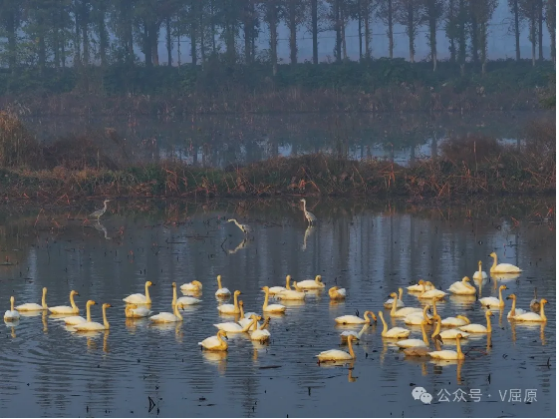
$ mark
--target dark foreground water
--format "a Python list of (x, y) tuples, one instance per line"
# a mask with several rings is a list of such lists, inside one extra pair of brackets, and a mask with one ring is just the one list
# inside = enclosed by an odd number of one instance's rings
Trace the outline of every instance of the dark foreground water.
[[(533, 213), (506, 215), (516, 202), (502, 203), (499, 217), (462, 208), (438, 208), (428, 211), (404, 211), (384, 203), (374, 210), (331, 201), (313, 208), (321, 223), (309, 231), (294, 198), (291, 206), (276, 202), (244, 205), (201, 206), (195, 211), (172, 205), (150, 212), (127, 209), (126, 204), (113, 203), (101, 226), (83, 225), (79, 217), (94, 207), (72, 210), (61, 214), (20, 217), (3, 214), (0, 256), (5, 265), (0, 266), (0, 302), (2, 310), (8, 309), (10, 294), (20, 302), (40, 302), (42, 286), (48, 287), (48, 305), (68, 304), (69, 290), (78, 290), (77, 304), (82, 310), (87, 299), (113, 304), (109, 310), (110, 332), (84, 336), (69, 332), (58, 319), (40, 315), (22, 318), (18, 325), (5, 327), (0, 343), (0, 411), (4, 417), (55, 416), (164, 416), (291, 416), (554, 417), (556, 402), (555, 228), (551, 225), (531, 222)], [(495, 313), (490, 347), (485, 336), (472, 337), (463, 345), (468, 357), (464, 362), (434, 362), (427, 359), (406, 359), (390, 342), (380, 338), (381, 324), (370, 328), (355, 349), (357, 360), (337, 366), (317, 365), (314, 356), (322, 350), (338, 348), (340, 328), (333, 326), (335, 316), (380, 309), (389, 292), (424, 277), (443, 289), (466, 275), (472, 275), (480, 259), (488, 272), (492, 250), (505, 262), (513, 263), (525, 270), (520, 277), (506, 282), (490, 279), (482, 284), (481, 296), (496, 295), (501, 282), (518, 296), (518, 306), (527, 308), (536, 285), (540, 296), (548, 299), (546, 327), (511, 324), (505, 317), (511, 306)], [(244, 335), (231, 337), (227, 354), (202, 353), (196, 343), (216, 332), (212, 324), (221, 321), (214, 296), (217, 274), (222, 274), (225, 287), (241, 290), (246, 309), (258, 312), (263, 302), (262, 285), (283, 285), (286, 273), (298, 281), (320, 273), (328, 287), (337, 284), (348, 289), (347, 301), (333, 305), (325, 292), (300, 305), (289, 305), (285, 316), (274, 316), (271, 321), (272, 342), (267, 346), (253, 343)], [(142, 290), (146, 279), (157, 284), (152, 288), (153, 312), (170, 311), (171, 282), (183, 283), (196, 279), (204, 283), (203, 304), (185, 312), (183, 324), (151, 327), (146, 320), (124, 320), (122, 297)], [(474, 322), (484, 324), (484, 312), (475, 298), (451, 297), (437, 306), (443, 317), (464, 313)], [(235, 216), (253, 227), (254, 237), (244, 244), (241, 232), (221, 219)], [(430, 405), (414, 398), (411, 392), (419, 386), (432, 396)], [(417, 297), (404, 293), (405, 305), (419, 306)], [(91, 316), (100, 321), (100, 307), (95, 305)], [(421, 337), (418, 328), (412, 327), (412, 337)], [(311, 208), (318, 202), (309, 198)]]

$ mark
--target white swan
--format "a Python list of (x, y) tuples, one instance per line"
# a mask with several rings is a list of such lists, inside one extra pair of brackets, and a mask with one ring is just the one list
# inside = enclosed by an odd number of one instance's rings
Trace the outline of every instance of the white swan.
[(455, 317), (448, 317), (444, 319), (441, 320), (441, 326), (444, 327), (452, 327), (463, 326), (471, 323), (470, 322), (470, 321), (466, 316), (462, 315), (458, 315)]
[(424, 320), (428, 320), (429, 321), (432, 317), (431, 315), (427, 314), (427, 310), (431, 307), (428, 304), (424, 307), (422, 312), (413, 312), (407, 315), (404, 319), (405, 324), (412, 325), (421, 325)]
[(160, 312), (159, 314), (149, 317), (150, 321), (154, 323), (167, 323), (182, 322), (183, 318), (178, 308), (178, 305), (172, 305), (173, 313), (167, 312)]
[(315, 279), (314, 280), (310, 279), (304, 280), (300, 282), (297, 283), (298, 287), (303, 290), (307, 289), (310, 290), (318, 289), (322, 289), (326, 286), (325, 285), (322, 281), (321, 275), (316, 275)]
[[(348, 324), (362, 324), (366, 323), (370, 324), (377, 321), (375, 314), (371, 311), (364, 311), (364, 318), (361, 318), (355, 315), (346, 315), (337, 317), (334, 319), (335, 323), (347, 325)], [(368, 317), (371, 316), (371, 318)]]
[(291, 289), (290, 286), (291, 277), (292, 276), (288, 275), (286, 277), (286, 285), (285, 287), (281, 286), (274, 286), (269, 288), (269, 294), (273, 296), (283, 291), (289, 290)]
[(510, 299), (512, 300), (512, 305), (511, 309), (507, 315), (508, 320), (509, 319), (514, 318), (518, 315), (520, 315), (528, 312), (527, 310), (521, 309), (516, 309), (516, 296), (515, 294), (511, 294), (506, 297), (507, 300)]
[[(300, 301), (305, 299), (306, 295), (304, 292), (295, 290), (287, 289), (285, 290), (275, 294), (275, 298), (282, 300), (295, 300)], [(296, 287), (298, 287), (298, 283), (294, 283)]]
[(334, 286), (329, 289), (328, 293), (331, 300), (342, 300), (346, 298), (346, 289), (338, 286)]
[(220, 274), (217, 277), (218, 289), (215, 293), (216, 298), (229, 298), (231, 294), (231, 292), (226, 288), (222, 287), (222, 281), (221, 283), (222, 278)]
[(426, 284), (424, 282), (423, 287), (423, 292), (417, 297), (420, 299), (431, 299), (435, 298), (438, 299), (443, 299), (447, 294), (446, 292), (439, 290), (435, 288), (429, 290), (426, 288)]
[(20, 318), (20, 314), (14, 307), (15, 300), (14, 296), (11, 296), (10, 299), (11, 308), (5, 312), (4, 316), (4, 320), (7, 321), (19, 320)]
[(46, 299), (47, 289), (45, 286), (42, 291), (42, 304), (40, 305), (36, 303), (27, 303), (19, 305), (15, 307), (16, 310), (24, 312), (27, 311), (37, 311), (49, 309), (46, 303)]
[(216, 336), (212, 336), (205, 339), (201, 342), (198, 342), (198, 345), (203, 349), (213, 351), (227, 351), (229, 345), (221, 338), (223, 337), (227, 338), (226, 336), (226, 332), (222, 330), (219, 330)]
[(490, 274), (497, 273), (519, 273), (523, 271), (518, 267), (514, 265), (507, 263), (503, 263), (497, 264), (497, 254), (493, 251), (489, 256), (493, 258), (493, 264), (490, 269)]
[(493, 313), (489, 310), (487, 310), (486, 313), (487, 326), (486, 326), (479, 324), (469, 324), (459, 327), (458, 329), (464, 332), (473, 333), (490, 333), (492, 332), (491, 323), (491, 316), (493, 316)]
[(265, 292), (265, 300), (263, 306), (263, 312), (276, 313), (284, 313), (286, 310), (286, 306), (285, 306), (281, 304), (272, 304), (270, 305), (268, 304), (269, 300), (269, 287), (266, 286), (261, 289)]
[(535, 313), (531, 312), (527, 312), (516, 316), (514, 318), (515, 321), (528, 322), (547, 322), (547, 318), (544, 311), (544, 307), (547, 302), (543, 297), (540, 301), (540, 314)]
[(253, 324), (253, 331), (249, 331), (250, 335), (250, 339), (254, 341), (258, 341), (261, 343), (263, 343), (269, 340), (271, 336), (270, 332), (265, 328), (269, 325), (270, 319), (270, 317), (267, 317), (264, 323), (259, 327), (257, 327), (257, 323), (255, 321)]
[(122, 300), (126, 302), (126, 303), (137, 304), (145, 304), (147, 305), (152, 303), (149, 292), (149, 287), (153, 285), (154, 284), (150, 281), (146, 281), (145, 286), (145, 295), (140, 293), (131, 294)]
[(74, 300), (74, 296), (80, 294), (76, 291), (72, 290), (70, 293), (70, 298), (69, 296), (71, 306), (61, 306), (49, 307), (49, 311), (54, 314), (77, 314), (79, 313), (79, 309), (75, 303)]
[(104, 330), (108, 330), (110, 326), (106, 316), (106, 309), (112, 305), (105, 303), (102, 306), (103, 324), (96, 322), (87, 322), (78, 324), (74, 326), (74, 329), (79, 332), (82, 331), (91, 331)]
[(438, 314), (433, 316), (433, 320), (437, 321), (436, 325), (435, 330), (432, 335), (433, 339), (437, 334), (443, 339), (453, 339), (459, 334), (464, 338), (469, 338), (469, 333), (462, 331), (458, 329), (448, 329), (441, 332), (441, 318)]
[(439, 359), (454, 360), (458, 360), (465, 359), (465, 355), (462, 353), (460, 341), (463, 336), (459, 333), (455, 336), (456, 342), (456, 351), (448, 350), (437, 351), (429, 352), (429, 354), (432, 358)]
[[(244, 328), (247, 324), (251, 324), (252, 320), (251, 319), (252, 316), (261, 317), (259, 314), (252, 312), (245, 313), (244, 310), (244, 304), (242, 300), (239, 300), (238, 305), (239, 303), (240, 314), (238, 322)], [(257, 327), (260, 327), (260, 323), (257, 323)]]
[(75, 325), (80, 323), (91, 322), (91, 306), (95, 304), (96, 304), (96, 302), (92, 300), (88, 300), (86, 303), (86, 319), (81, 316), (72, 316), (66, 317), (63, 319), (66, 325)]
[(199, 299), (194, 297), (189, 296), (185, 296), (178, 298), (177, 297), (176, 283), (174, 282), (172, 283), (173, 291), (173, 296), (172, 305), (178, 305), (180, 309), (181, 308), (185, 306), (198, 304), (202, 302), (203, 301)]
[(194, 280), (194, 281), (187, 283), (183, 284), (180, 286), (181, 292), (185, 293), (188, 292), (193, 292), (198, 293), (202, 291), (203, 287), (202, 283), (200, 281)]
[(485, 279), (488, 277), (486, 272), (482, 270), (482, 260), (478, 261), (478, 271), (475, 272), (472, 277), (474, 278), (472, 279), (479, 280)]
[(349, 353), (347, 352), (335, 349), (321, 352), (316, 356), (319, 360), (321, 362), (350, 360), (355, 359), (355, 355), (352, 346), (353, 336), (348, 336), (347, 342), (348, 348)]
[(370, 325), (369, 323), (365, 323), (362, 328), (358, 333), (353, 331), (343, 331), (340, 335), (341, 341), (342, 343), (346, 343), (348, 338), (350, 335), (352, 336), (354, 341), (359, 341), (361, 337)]
[(486, 297), (479, 299), (480, 304), (484, 307), (491, 307), (500, 308), (505, 306), (505, 303), (502, 297), (502, 291), (507, 289), (507, 285), (501, 285), (499, 288), (499, 298), (493, 297)]
[(407, 338), (411, 334), (411, 330), (399, 327), (394, 327), (389, 330), (387, 324), (384, 318), (381, 310), (378, 314), (383, 324), (383, 329), (380, 335), (385, 338)]
[(240, 313), (240, 310), (238, 304), (238, 296), (242, 294), (240, 290), (236, 290), (234, 293), (234, 304), (223, 304), (218, 306), (217, 308), (220, 313), (225, 314), (235, 314)]
[(393, 293), (389, 295), (393, 298), (393, 303), (392, 308), (390, 312), (391, 317), (405, 317), (413, 313), (422, 313), (423, 309), (416, 307), (405, 307), (398, 310), (397, 309), (397, 294)]
[(420, 323), (422, 335), (422, 339), (408, 339), (400, 340), (395, 344), (400, 348), (423, 347), (428, 347), (429, 343), (425, 327), (430, 322), (427, 320), (425, 320)]
[(128, 318), (141, 318), (150, 316), (152, 313), (152, 311), (145, 307), (139, 306), (135, 304), (127, 304), (125, 307), (125, 317)]
[(462, 295), (475, 295), (477, 291), (476, 288), (468, 283), (471, 280), (466, 276), (460, 281), (455, 282), (449, 287), (448, 291), (453, 294)]
[[(397, 308), (399, 308), (406, 306), (405, 305), (402, 300), (403, 294), (403, 288), (400, 287), (398, 290), (397, 306), (396, 304)], [(384, 302), (384, 308), (387, 309), (391, 309), (392, 307), (394, 298), (390, 298)]]
[(242, 327), (238, 322), (226, 322), (222, 323), (214, 324), (215, 327), (228, 333), (241, 333), (248, 332), (251, 327), (256, 325), (257, 321), (262, 318), (253, 315), (250, 320), (250, 323)]
[(419, 280), (417, 284), (411, 285), (407, 287), (408, 292), (423, 292), (424, 288), (424, 284), (425, 285), (425, 289), (430, 290), (434, 288), (433, 284), (430, 281), (426, 282), (423, 280)]

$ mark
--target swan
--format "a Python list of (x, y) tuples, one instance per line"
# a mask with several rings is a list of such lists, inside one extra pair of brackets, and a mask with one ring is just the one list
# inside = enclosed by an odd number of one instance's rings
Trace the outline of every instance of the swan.
[(75, 303), (74, 300), (74, 296), (76, 295), (80, 296), (78, 292), (74, 290), (73, 289), (70, 293), (70, 298), (69, 296), (71, 306), (61, 306), (49, 307), (49, 311), (54, 314), (79, 314), (79, 309)]
[(223, 304), (218, 306), (217, 308), (220, 313), (225, 314), (235, 314), (240, 313), (240, 310), (238, 304), (238, 296), (242, 294), (240, 290), (236, 290), (234, 293), (234, 304)]
[(431, 299), (435, 298), (438, 299), (442, 299), (448, 294), (445, 292), (434, 288), (429, 290), (426, 288), (426, 284), (424, 282), (423, 287), (423, 291), (418, 297), (418, 298), (423, 299)]
[(335, 361), (339, 361), (350, 360), (355, 359), (355, 355), (352, 346), (352, 341), (354, 340), (353, 336), (349, 335), (347, 340), (349, 353), (344, 351), (335, 349), (321, 352), (316, 356), (319, 360), (319, 362)]
[(507, 289), (507, 285), (501, 285), (499, 288), (499, 298), (493, 297), (486, 297), (479, 299), (479, 302), (485, 307), (493, 307), (500, 308), (505, 306), (505, 303), (502, 297), (502, 291)]
[(515, 321), (530, 322), (546, 322), (547, 318), (544, 311), (544, 307), (547, 302), (543, 297), (540, 301), (540, 314), (535, 313), (531, 312), (527, 312), (523, 314), (517, 315), (513, 318)]
[(442, 339), (453, 339), (459, 334), (461, 334), (462, 338), (468, 338), (469, 333), (462, 331), (458, 329), (448, 329), (441, 332), (441, 318), (438, 314), (433, 316), (433, 317), (437, 322), (435, 329), (432, 335), (432, 338), (439, 334)]
[(217, 277), (218, 289), (215, 294), (216, 297), (219, 298), (229, 298), (231, 294), (232, 293), (228, 290), (230, 289), (224, 288), (222, 286), (221, 279), (222, 279), (221, 275), (218, 275)]
[[(377, 319), (374, 313), (370, 311), (365, 311), (363, 319), (355, 315), (346, 315), (337, 317), (333, 320), (338, 324), (361, 324), (366, 323), (371, 324), (371, 322), (375, 321), (376, 323)], [(368, 317), (371, 316), (371, 318)]]
[(205, 339), (201, 342), (198, 342), (202, 349), (213, 351), (227, 351), (228, 347), (227, 343), (221, 338), (223, 337), (227, 338), (225, 331), (219, 330), (216, 336), (212, 336)]
[[(537, 297), (537, 289), (535, 286), (534, 291), (534, 299), (531, 300), (530, 305), (530, 310), (533, 312), (538, 313), (540, 310), (540, 302)], [(19, 310), (19, 308), (17, 307), (15, 308)]]
[(433, 317), (426, 313), (430, 306), (427, 303), (423, 309), (423, 311), (419, 312), (413, 312), (407, 315), (404, 319), (405, 324), (412, 325), (418, 325), (423, 324), (421, 323), (425, 320), (431, 321), (429, 319)]
[(304, 300), (306, 295), (304, 292), (296, 290), (287, 289), (285, 290), (280, 292), (275, 295), (275, 298), (282, 300)]
[(340, 334), (341, 341), (342, 343), (346, 343), (349, 335), (353, 336), (353, 340), (355, 341), (359, 341), (361, 337), (370, 325), (369, 323), (365, 323), (360, 331), (357, 333), (353, 331), (345, 331)]
[(422, 347), (427, 348), (429, 344), (429, 340), (426, 331), (425, 326), (430, 323), (428, 320), (424, 320), (420, 323), (422, 335), (422, 339), (406, 339), (396, 342), (396, 345), (401, 348)]
[(487, 310), (486, 313), (487, 327), (483, 325), (479, 324), (469, 324), (459, 327), (458, 329), (465, 332), (472, 333), (490, 333), (492, 332), (491, 323), (491, 319), (490, 319), (493, 314), (491, 310)]
[(323, 284), (321, 275), (316, 275), (315, 279), (314, 280), (308, 279), (297, 283), (298, 287), (303, 290), (308, 289), (323, 289), (325, 286), (324, 282)]
[(254, 341), (258, 341), (262, 343), (270, 340), (271, 335), (269, 331), (265, 329), (269, 325), (270, 319), (270, 317), (267, 317), (264, 323), (258, 328), (256, 322), (253, 323), (253, 331), (249, 331), (250, 335), (250, 339)]
[[(251, 318), (253, 315), (258, 317), (262, 317), (256, 313), (252, 312), (245, 313), (244, 310), (244, 304), (242, 300), (238, 301), (240, 312), (239, 320), (237, 323), (241, 325), (243, 327), (252, 322)], [(257, 323), (257, 326), (260, 327), (260, 323)]]
[(449, 317), (441, 320), (441, 326), (444, 327), (453, 327), (462, 326), (470, 324), (470, 321), (466, 316), (462, 315), (458, 315), (455, 317)]
[(287, 307), (281, 304), (274, 304), (268, 305), (269, 297), (269, 287), (266, 286), (261, 289), (265, 292), (265, 300), (263, 306), (263, 312), (276, 313), (284, 313)]
[(253, 325), (256, 326), (257, 321), (262, 319), (260, 318), (262, 317), (253, 315), (250, 320), (250, 323), (243, 326), (236, 322), (226, 322), (222, 323), (214, 324), (215, 327), (228, 333), (241, 333), (248, 332)]
[(172, 305), (178, 305), (180, 309), (181, 308), (188, 305), (193, 305), (198, 304), (202, 302), (203, 301), (199, 299), (194, 297), (189, 296), (185, 296), (178, 298), (177, 299), (176, 283), (174, 282), (172, 283), (173, 291), (173, 296)]
[(346, 289), (338, 286), (334, 286), (329, 289), (328, 293), (331, 300), (342, 300), (346, 298)]
[(149, 319), (154, 323), (167, 323), (182, 322), (183, 318), (178, 308), (178, 305), (173, 305), (173, 313), (167, 312), (160, 312), (159, 314), (151, 316)]
[[(403, 288), (400, 287), (398, 290), (397, 307), (398, 308), (404, 307), (405, 305), (402, 300), (403, 294)], [(387, 309), (391, 309), (393, 304), (393, 298), (390, 298), (384, 302), (384, 308)]]
[(510, 311), (507, 315), (507, 318), (510, 319), (522, 314), (526, 313), (529, 311), (522, 309), (516, 309), (516, 296), (515, 294), (511, 294), (506, 297), (507, 300), (510, 299), (512, 300), (512, 306)]
[(410, 314), (413, 313), (421, 313), (424, 311), (420, 308), (416, 307), (405, 307), (398, 310), (397, 309), (397, 293), (393, 293), (389, 295), (393, 298), (393, 303), (392, 308), (390, 312), (391, 317), (405, 317)]
[(434, 287), (431, 282), (426, 282), (423, 280), (419, 280), (417, 284), (411, 285), (407, 287), (408, 292), (423, 292), (424, 288), (424, 284), (425, 285), (425, 289), (430, 290), (434, 288)]
[(82, 331), (86, 331), (109, 330), (109, 323), (106, 316), (106, 309), (112, 305), (105, 303), (102, 306), (103, 324), (97, 322), (93, 322), (87, 321), (88, 322), (78, 324), (74, 326), (75, 330), (79, 332)]
[(91, 306), (96, 304), (96, 302), (92, 300), (88, 300), (86, 303), (86, 319), (81, 316), (72, 316), (66, 317), (63, 319), (66, 325), (75, 325), (81, 323), (87, 322), (91, 322)]
[(126, 302), (126, 303), (141, 304), (151, 304), (152, 301), (150, 297), (149, 291), (149, 287), (155, 285), (150, 281), (146, 281), (145, 286), (145, 295), (140, 293), (131, 294), (122, 300)]
[(152, 311), (145, 307), (142, 307), (135, 304), (127, 304), (125, 307), (125, 317), (128, 318), (141, 318), (150, 316), (152, 313)]
[(378, 314), (383, 324), (383, 330), (380, 335), (385, 338), (406, 338), (411, 334), (411, 330), (399, 327), (394, 327), (389, 330), (386, 322), (385, 321), (381, 310)]
[(49, 309), (46, 303), (46, 299), (47, 289), (45, 286), (42, 291), (42, 304), (40, 305), (36, 303), (27, 303), (16, 306), (15, 309), (19, 311), (37, 311)]
[(274, 286), (269, 288), (269, 294), (273, 296), (281, 292), (292, 289), (290, 287), (291, 276), (287, 274), (286, 279), (286, 285), (285, 287), (281, 286)]
[(490, 274), (497, 273), (519, 273), (523, 271), (518, 267), (514, 265), (507, 263), (503, 263), (497, 264), (497, 254), (493, 251), (489, 256), (493, 258), (493, 264), (490, 269)]
[(478, 261), (478, 271), (474, 272), (473, 276), (473, 279), (478, 280), (486, 279), (487, 278), (487, 274), (486, 272), (482, 270), (482, 260)]
[[(429, 356), (429, 352), (433, 352), (428, 346), (416, 346), (412, 347), (406, 348), (402, 352), (407, 356)], [(441, 350), (440, 346), (440, 342), (442, 342), (442, 338), (437, 334), (433, 339), (436, 352)], [(404, 340), (396, 342), (398, 343), (396, 344), (406, 341)]]
[(477, 291), (476, 288), (468, 283), (471, 280), (466, 276), (460, 281), (455, 282), (449, 287), (448, 291), (454, 294), (461, 295), (475, 295)]
[(14, 307), (15, 300), (14, 296), (11, 296), (10, 299), (11, 308), (5, 312), (4, 316), (4, 320), (6, 321), (19, 320), (20, 318), (20, 314)]
[(448, 350), (437, 351), (429, 352), (429, 354), (432, 358), (439, 359), (454, 360), (458, 360), (465, 359), (465, 355), (462, 353), (460, 341), (463, 336), (459, 333), (455, 336), (456, 342), (456, 351)]
[(197, 292), (195, 293), (201, 292), (203, 287), (202, 283), (196, 280), (193, 281), (188, 283), (183, 284), (180, 286), (181, 292)]

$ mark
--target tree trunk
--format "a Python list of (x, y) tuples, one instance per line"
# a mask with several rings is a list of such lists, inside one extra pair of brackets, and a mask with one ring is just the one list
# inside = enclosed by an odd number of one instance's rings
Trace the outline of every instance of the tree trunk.
[(197, 65), (197, 49), (196, 51), (197, 39), (196, 26), (195, 22), (192, 18), (191, 20), (190, 27), (190, 31), (191, 59), (192, 65), (195, 66)]
[(339, 0), (335, 0), (334, 7), (335, 20), (336, 42), (335, 49), (336, 47), (336, 61), (341, 61), (342, 57), (342, 41), (341, 30), (340, 13), (341, 15)]
[(358, 0), (357, 5), (357, 9), (358, 17), (357, 15), (358, 23), (358, 28), (359, 48), (359, 61), (361, 62), (363, 58), (363, 52), (362, 31), (362, 9), (361, 0)]
[(215, 14), (215, 10), (214, 1), (212, 0), (210, 3), (211, 26), (212, 42), (212, 55), (216, 56), (215, 55), (217, 51), (216, 50), (216, 43), (215, 39), (216, 35), (215, 18), (214, 19)]
[(543, 19), (544, 21), (543, 14), (543, 0), (535, 0), (537, 1), (538, 11), (538, 57), (539, 61), (543, 61)]
[(485, 75), (486, 71), (486, 67), (487, 37), (487, 24), (483, 22), (480, 26), (480, 38), (479, 40), (481, 45), (480, 49), (481, 55), (481, 65), (482, 63), (481, 72), (482, 76)]
[(313, 64), (318, 65), (318, 0), (311, 0), (311, 17), (312, 23), (313, 53)]
[(345, 60), (347, 60), (347, 47), (345, 29), (345, 15), (343, 7), (342, 7), (340, 11), (340, 15), (341, 17), (340, 21), (341, 25), (341, 30), (342, 44), (343, 58)]
[(520, 53), (520, 38), (519, 19), (518, 0), (512, 0), (514, 1), (513, 5), (514, 25), (515, 44), (516, 56), (516, 61), (519, 61), (521, 56)]
[(431, 52), (431, 57), (433, 65), (433, 71), (437, 71), (437, 46), (436, 33), (437, 27), (436, 20), (431, 13), (429, 20), (429, 41)]
[(171, 21), (170, 17), (166, 17), (166, 38), (167, 60), (167, 64), (168, 66), (172, 66), (172, 40), (171, 25)]
[(271, 8), (268, 11), (268, 21), (270, 32), (270, 49), (271, 55), (272, 73), (275, 77), (277, 73), (277, 35), (278, 15), (278, 11), (277, 7), (276, 0), (270, 0), (271, 4)]
[(16, 50), (17, 46), (15, 14), (11, 11), (7, 18), (7, 27), (8, 49), (8, 62), (9, 68), (13, 75), (14, 71), (15, 72), (17, 60)]
[(107, 29), (106, 31), (105, 13), (101, 13), (98, 23), (99, 33), (99, 52), (101, 67), (105, 67), (107, 63), (107, 56), (108, 38)]
[(289, 21), (288, 23), (290, 35), (289, 37), (290, 55), (290, 61), (292, 65), (297, 64), (297, 25), (295, 5), (291, 3), (289, 10)]
[(472, 60), (475, 64), (479, 62), (479, 58), (478, 29), (478, 24), (477, 19), (472, 13), (471, 18), (471, 46)]
[(389, 41), (389, 56), (392, 60), (393, 56), (394, 47), (393, 32), (393, 5), (392, 0), (387, 0), (388, 4), (388, 25), (387, 30)]
[(151, 45), (151, 49), (153, 57), (152, 59), (153, 61), (153, 65), (158, 66), (159, 66), (158, 42), (159, 36), (159, 30), (160, 28), (158, 24), (152, 22), (150, 34)]
[(82, 38), (83, 46), (83, 64), (87, 66), (89, 63), (90, 54), (89, 53), (89, 37), (88, 24), (88, 20), (85, 14), (85, 12), (82, 16), (81, 23)]
[(466, 58), (467, 45), (466, 28), (466, 9), (465, 0), (459, 0), (459, 12), (457, 17), (458, 19), (458, 61), (461, 67), (461, 75), (464, 76), (464, 70)]
[(372, 42), (370, 19), (371, 19), (371, 12), (369, 8), (370, 0), (365, 0), (364, 22), (365, 26), (365, 56), (368, 60), (372, 58), (372, 50), (371, 46)]
[(253, 61), (251, 53), (252, 52), (251, 43), (253, 37), (252, 32), (253, 26), (252, 3), (248, 0), (245, 5), (244, 14), (243, 30), (244, 38), (244, 43), (245, 63), (250, 65)]
[(532, 65), (535, 66), (536, 60), (536, 41), (537, 43), (536, 34), (536, 24), (535, 13), (532, 13), (532, 15), (530, 25), (531, 38), (532, 50)]
[(153, 63), (153, 58), (151, 49), (152, 47), (148, 25), (148, 23), (144, 21), (142, 27), (143, 25), (143, 36), (142, 34), (143, 48), (142, 48), (145, 58), (145, 64), (147, 68), (152, 67)]
[(204, 29), (204, 23), (203, 8), (200, 8), (199, 19), (199, 37), (200, 51), (201, 55), (200, 55), (202, 63), (206, 62), (206, 50), (205, 46)]
[(407, 14), (408, 20), (407, 29), (409, 41), (409, 58), (411, 63), (415, 63), (415, 51), (414, 42), (415, 34), (414, 11), (413, 4), (408, 0), (408, 4), (407, 8), (408, 8)]

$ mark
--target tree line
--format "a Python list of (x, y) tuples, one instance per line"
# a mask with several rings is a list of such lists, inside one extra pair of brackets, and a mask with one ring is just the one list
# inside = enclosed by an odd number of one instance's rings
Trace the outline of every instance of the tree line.
[[(273, 76), (277, 73), (279, 26), (284, 25), (288, 30), (289, 64), (298, 64), (298, 36), (307, 31), (312, 38), (312, 63), (319, 64), (318, 43), (321, 31), (335, 32), (334, 61), (341, 62), (348, 59), (348, 42), (358, 42), (360, 60), (371, 59), (373, 30), (380, 22), (386, 31), (389, 59), (394, 57), (394, 28), (397, 23), (405, 29), (410, 62), (416, 61), (415, 48), (421, 33), (425, 31), (433, 70), (437, 70), (440, 52), (437, 43), (437, 31), (443, 30), (449, 42), (449, 60), (463, 68), (467, 60), (479, 65), (482, 75), (485, 71), (490, 22), (499, 0), (25, 0), (0, 0), (0, 64), (14, 73), (21, 67), (36, 67), (42, 72), (46, 68), (60, 68), (96, 65), (103, 67), (114, 64), (132, 65), (142, 63), (147, 67), (159, 66), (164, 60), (169, 67), (188, 60), (195, 65), (206, 62), (216, 55), (230, 64), (251, 64), (264, 62), (270, 65)], [(516, 60), (520, 60), (520, 32), (527, 26), (531, 48), (532, 65), (543, 58), (543, 37), (546, 28), (551, 38), (551, 58), (555, 61), (555, 0), (507, 0), (510, 13), (510, 28), (515, 38)], [(187, 39), (190, 46), (189, 60), (181, 56), (181, 46)], [(159, 57), (158, 44), (164, 38), (166, 58)], [(259, 39), (267, 39), (267, 48), (257, 49)], [(348, 34), (350, 22), (358, 33)]]

